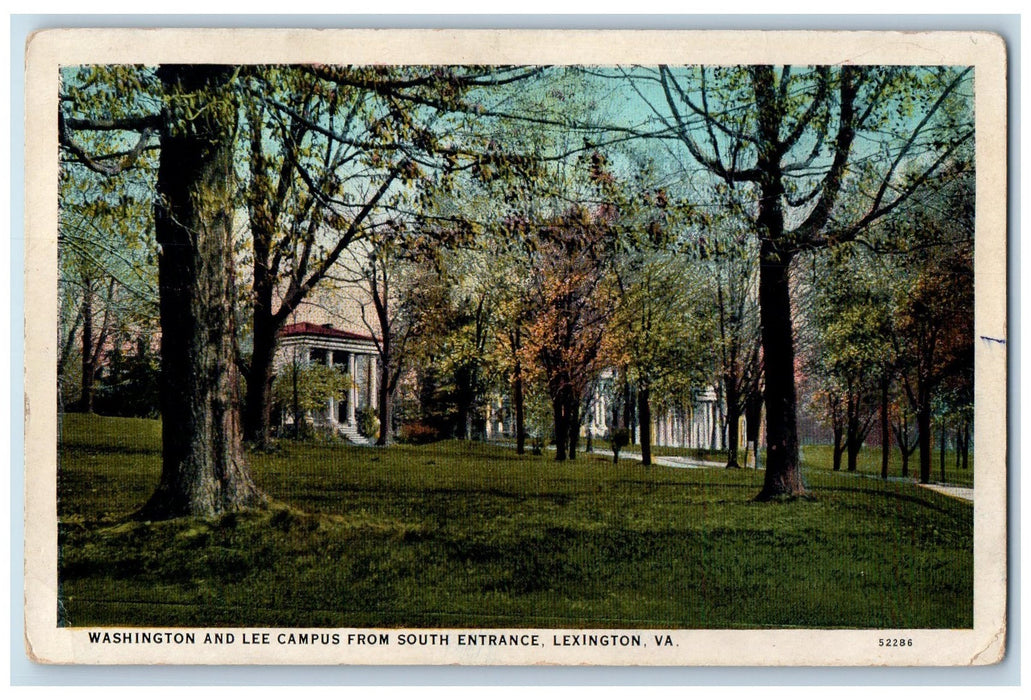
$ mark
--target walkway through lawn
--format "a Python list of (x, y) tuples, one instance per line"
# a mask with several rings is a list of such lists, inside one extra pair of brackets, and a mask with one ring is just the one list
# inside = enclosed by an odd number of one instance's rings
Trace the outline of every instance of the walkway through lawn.
[[(910, 478), (891, 476), (887, 480), (913, 483), (918, 486), (952, 497), (972, 503), (974, 499), (974, 489), (967, 487), (949, 484), (922, 484)], [(725, 468), (725, 463), (708, 461), (680, 456), (652, 456), (652, 464), (676, 468), (688, 468), (692, 469), (709, 468)], [(881, 479), (876, 475), (842, 471), (838, 474), (876, 479)], [(641, 453), (632, 451), (621, 451), (621, 458), (641, 459)], [(593, 450), (592, 454), (602, 455), (612, 457), (612, 450)]]
[(917, 485), (955, 498), (973, 503), (974, 499), (974, 489), (972, 488), (946, 484), (918, 484)]

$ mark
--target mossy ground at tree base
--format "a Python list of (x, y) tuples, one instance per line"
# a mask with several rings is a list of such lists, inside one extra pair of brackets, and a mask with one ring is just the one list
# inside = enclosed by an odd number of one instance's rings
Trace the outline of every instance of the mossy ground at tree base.
[(968, 628), (972, 625), (973, 518), (971, 505), (904, 483), (851, 478), (812, 468), (804, 472), (808, 498), (757, 504), (763, 474), (752, 470), (644, 468), (632, 461), (586, 456), (562, 465), (547, 456), (516, 456), (511, 448), (453, 442), (382, 449), (289, 443), (273, 454), (250, 454), (256, 482), (275, 503), (266, 511), (141, 524), (125, 518), (151, 495), (160, 470), (160, 431), (158, 422), (67, 415), (64, 420), (59, 473), (60, 614), (62, 625), (238, 626), (767, 628), (771, 627)]

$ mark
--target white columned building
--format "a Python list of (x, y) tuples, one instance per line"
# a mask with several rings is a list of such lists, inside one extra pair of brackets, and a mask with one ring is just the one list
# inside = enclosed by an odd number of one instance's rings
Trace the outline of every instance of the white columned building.
[[(295, 361), (298, 365), (322, 364), (332, 367), (345, 368), (351, 381), (346, 399), (342, 401), (330, 399), (325, 410), (311, 417), (316, 425), (332, 428), (356, 442), (367, 442), (358, 432), (357, 417), (359, 411), (370, 407), (375, 410), (378, 406), (377, 384), (378, 353), (376, 340), (371, 336), (335, 328), (330, 324), (318, 324), (303, 322), (285, 325), (279, 335), (279, 346), (275, 365), (277, 373), (288, 372)], [(287, 410), (283, 415), (283, 425), (292, 424), (293, 417)]]

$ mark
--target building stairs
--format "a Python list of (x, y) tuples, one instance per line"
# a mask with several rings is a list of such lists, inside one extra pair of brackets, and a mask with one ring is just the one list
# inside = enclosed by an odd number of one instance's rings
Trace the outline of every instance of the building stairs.
[(346, 438), (353, 444), (362, 445), (366, 446), (372, 444), (372, 440), (361, 435), (358, 430), (356, 425), (343, 423), (338, 426), (339, 433)]

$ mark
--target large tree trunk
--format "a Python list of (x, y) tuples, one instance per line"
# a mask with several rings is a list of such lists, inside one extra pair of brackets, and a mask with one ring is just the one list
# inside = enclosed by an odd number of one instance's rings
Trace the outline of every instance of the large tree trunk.
[(847, 472), (857, 472), (858, 455), (865, 440), (865, 429), (861, 424), (861, 419), (859, 414), (861, 410), (861, 399), (856, 392), (852, 392), (852, 396), (847, 403), (848, 408), (846, 438), (847, 458)]
[(567, 458), (575, 461), (579, 442), (579, 435), (581, 419), (580, 406), (580, 399), (571, 392), (567, 398), (568, 404), (567, 412), (568, 450)]
[(736, 387), (736, 383), (733, 378), (725, 378), (727, 413), (728, 442), (727, 447), (727, 468), (739, 468), (738, 458), (739, 422), (741, 414), (740, 397)]
[(842, 459), (845, 449), (844, 432), (841, 426), (837, 424), (832, 427), (833, 440), (832, 451), (832, 468), (835, 472), (840, 471), (841, 467)]
[(889, 379), (886, 371), (882, 376), (881, 383), (880, 418), (881, 442), (881, 479), (888, 479), (888, 471), (890, 442), (889, 419), (888, 415), (889, 393)]
[(388, 335), (384, 334), (381, 346), (381, 354), (379, 360), (379, 377), (377, 385), (378, 401), (378, 415), (380, 424), (379, 435), (376, 442), (376, 446), (387, 446), (390, 440), (391, 428), (392, 397), (391, 376), (389, 364), (390, 343)]
[(513, 385), (513, 399), (515, 415), (516, 447), (517, 454), (521, 455), (525, 453), (525, 443), (526, 439), (525, 426), (525, 415), (523, 382), (521, 366), (517, 360), (515, 369)]
[(960, 452), (960, 469), (965, 469), (969, 466), (970, 446), (970, 422), (966, 420), (963, 424), (963, 447)]
[(651, 444), (652, 440), (651, 431), (651, 423), (652, 425), (650, 402), (650, 389), (646, 384), (642, 384), (638, 389), (637, 395), (638, 399), (638, 414), (640, 425), (640, 443), (642, 454), (642, 464), (649, 467), (652, 463)]
[(623, 413), (622, 417), (623, 425), (629, 432), (629, 444), (636, 444), (636, 439), (635, 434), (637, 425), (635, 416), (633, 391), (628, 378), (628, 370), (624, 367), (623, 376)]
[(204, 517), (265, 504), (265, 499), (252, 480), (243, 454), (237, 396), (238, 377), (234, 348), (234, 290), (232, 228), (234, 206), (232, 140), (236, 108), (223, 88), (232, 70), (225, 66), (163, 66), (157, 70), (168, 102), (157, 181), (156, 236), (160, 248), (159, 279), (162, 350), (161, 396), (163, 444), (162, 473), (157, 489), (138, 516), (155, 519), (192, 515)]
[(568, 405), (563, 396), (557, 395), (552, 402), (553, 407), (554, 437), (556, 445), (556, 461), (565, 461), (567, 456), (568, 440), (568, 427), (569, 423), (568, 410)]
[(925, 405), (921, 405), (917, 411), (917, 415), (920, 482), (925, 484), (929, 482), (931, 470), (931, 448), (932, 444), (931, 421), (931, 412), (928, 400)]
[(847, 455), (847, 471), (852, 473), (857, 472), (858, 455), (862, 447), (864, 441), (856, 432), (854, 428), (850, 428), (849, 435), (846, 439)]
[(96, 378), (96, 364), (94, 360), (93, 331), (93, 291), (91, 286), (87, 285), (83, 296), (82, 311), (83, 324), (81, 342), (81, 387), (79, 405), (79, 410), (85, 413), (92, 413), (94, 409), (93, 405), (94, 389)]
[(254, 248), (253, 279), (253, 351), (248, 375), (244, 417), (244, 437), (264, 447), (269, 439), (271, 412), (271, 396), (274, 360), (281, 323), (273, 314), (273, 280), (269, 266), (270, 244), (272, 232), (258, 229), (265, 223), (252, 221), (252, 239)]
[(790, 271), (793, 252), (784, 246), (785, 222), (783, 203), (785, 192), (781, 167), (782, 153), (779, 148), (783, 106), (774, 95), (773, 70), (766, 65), (753, 70), (753, 81), (758, 107), (758, 131), (761, 136), (756, 159), (756, 169), (761, 175), (758, 181), (759, 197), (756, 224), (759, 241), (759, 285), (760, 331), (764, 363), (765, 396), (767, 420), (767, 463), (763, 487), (756, 499), (762, 501), (784, 496), (794, 497), (805, 493), (800, 471), (797, 428), (793, 321), (791, 316)]
[[(805, 493), (800, 471), (798, 449), (793, 328), (791, 313), (789, 271), (791, 256), (777, 251), (774, 245), (764, 238), (760, 252), (759, 294), (762, 342), (764, 362), (765, 402), (767, 421), (767, 461), (764, 485), (756, 500), (766, 500), (781, 496), (797, 496)], [(772, 198), (779, 215), (780, 192), (777, 192)], [(766, 225), (767, 230), (783, 222), (777, 218)]]
[(279, 329), (270, 314), (260, 313), (255, 303), (253, 352), (248, 376), (244, 418), (244, 437), (260, 446), (268, 445), (270, 436), (271, 408), (271, 393), (272, 389), (274, 360), (277, 343), (276, 335)]

